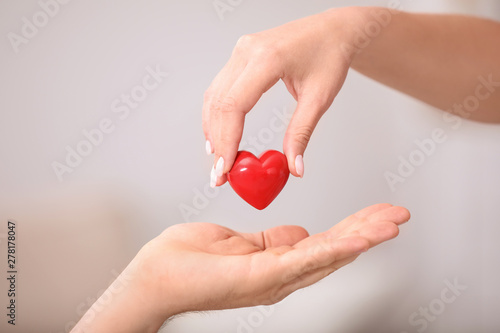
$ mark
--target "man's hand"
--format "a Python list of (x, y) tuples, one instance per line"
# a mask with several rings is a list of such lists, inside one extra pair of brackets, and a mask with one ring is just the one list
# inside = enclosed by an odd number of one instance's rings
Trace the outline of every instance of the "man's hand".
[[(298, 226), (280, 226), (261, 232), (250, 234), (240, 233), (218, 225), (206, 223), (180, 224), (168, 229), (144, 248), (138, 256), (159, 280), (155, 281), (148, 275), (147, 280), (157, 296), (157, 308), (165, 307), (165, 311), (184, 312), (194, 310), (208, 310), (233, 308), (276, 303), (294, 291), (312, 284), (352, 261), (361, 253), (380, 243), (393, 238), (398, 234), (398, 226), (409, 219), (409, 212), (401, 207), (394, 207), (388, 204), (381, 204), (366, 208), (342, 221), (329, 230), (320, 234), (309, 236), (306, 230)], [(174, 307), (168, 300), (176, 300)]]
[(296, 290), (313, 284), (356, 259), (359, 254), (398, 235), (400, 225), (411, 217), (406, 209), (388, 204), (378, 204), (364, 209), (348, 217), (325, 232), (311, 236), (300, 226), (282, 226), (256, 233), (240, 233), (215, 224), (203, 223), (194, 223), (174, 225), (145, 245), (119, 278), (126, 282), (123, 292), (102, 296), (112, 300), (104, 308), (99, 300), (82, 319), (73, 332), (110, 332), (109, 327), (118, 332), (155, 332), (167, 318), (183, 312), (222, 309), (274, 304)]

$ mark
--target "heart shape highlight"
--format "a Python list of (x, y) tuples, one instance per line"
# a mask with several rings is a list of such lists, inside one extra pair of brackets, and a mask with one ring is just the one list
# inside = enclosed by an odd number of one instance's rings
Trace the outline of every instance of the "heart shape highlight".
[(274, 150), (270, 150), (265, 152), (258, 158), (250, 152), (244, 151), (239, 151), (232, 168), (227, 175), (228, 182), (237, 194), (248, 203), (257, 209), (261, 210), (265, 208), (274, 200), (284, 187), (289, 177), (289, 172), (287, 160), (284, 154)]

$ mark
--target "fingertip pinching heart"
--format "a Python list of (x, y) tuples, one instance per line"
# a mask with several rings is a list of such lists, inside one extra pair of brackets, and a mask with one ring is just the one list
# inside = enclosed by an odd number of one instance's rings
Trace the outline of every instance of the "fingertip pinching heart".
[(275, 150), (270, 150), (265, 152), (258, 158), (250, 152), (244, 151), (239, 151), (232, 168), (227, 175), (228, 182), (237, 194), (248, 203), (257, 209), (262, 210), (266, 208), (278, 195), (285, 185), (289, 177), (289, 172), (287, 160), (284, 154)]

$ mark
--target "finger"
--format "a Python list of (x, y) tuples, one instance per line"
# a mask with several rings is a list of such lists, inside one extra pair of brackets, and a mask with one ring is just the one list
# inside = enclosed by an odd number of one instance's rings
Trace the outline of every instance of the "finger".
[(278, 80), (279, 76), (265, 66), (249, 64), (235, 82), (224, 98), (216, 102), (210, 110), (212, 135), (215, 155), (215, 159), (214, 164), (219, 163), (219, 158), (223, 159), (222, 165), (218, 173), (218, 177), (230, 171), (234, 162), (242, 136), (244, 124), (245, 116), (255, 105), (263, 94), (275, 84)]
[(217, 177), (220, 177), (229, 171), (233, 164), (237, 154), (243, 131), (245, 116), (247, 111), (242, 108), (239, 101), (232, 97), (224, 97), (224, 100), (219, 100), (213, 104), (210, 111), (211, 114), (210, 123), (212, 143), (215, 156), (214, 161), (214, 166)]
[[(370, 206), (348, 217), (327, 231), (333, 235), (331, 236), (340, 238), (345, 237), (349, 237), (353, 235), (360, 235), (360, 231), (367, 230), (367, 226), (375, 225), (381, 222), (389, 222), (393, 224), (395, 228), (408, 220), (410, 216), (408, 210), (402, 207), (395, 207), (389, 204), (379, 204)], [(376, 244), (380, 243), (380, 241), (371, 241), (371, 243)]]
[(360, 223), (366, 222), (366, 218), (372, 214), (385, 209), (392, 207), (391, 204), (384, 203), (382, 204), (377, 204), (370, 206), (366, 207), (355, 213), (347, 217), (329, 229), (327, 232), (331, 233), (334, 236), (342, 237), (343, 234), (349, 236), (352, 231), (356, 230), (360, 227)]
[(394, 238), (399, 234), (399, 230), (398, 226), (394, 223), (389, 221), (384, 221), (382, 222), (378, 222), (374, 224), (367, 224), (359, 230), (359, 236), (365, 238), (370, 243), (370, 247), (376, 246), (384, 242)]
[[(295, 278), (283, 286), (283, 293), (288, 295), (296, 290), (309, 286), (317, 282), (344, 266), (354, 261), (359, 255), (362, 250), (363, 253), (366, 249), (364, 244), (360, 251), (356, 246), (352, 247), (351, 251), (346, 251), (341, 255), (337, 254), (334, 261), (327, 265), (323, 265), (327, 260), (322, 263), (320, 258), (321, 252), (317, 252), (315, 255), (311, 255), (311, 261), (306, 263), (299, 271), (294, 273), (298, 275)], [(396, 237), (399, 232), (399, 228), (392, 222), (387, 221), (377, 223), (372, 225), (368, 225), (359, 232), (359, 236), (338, 239), (336, 242), (340, 242), (347, 239), (350, 243), (354, 239), (361, 239), (360, 245), (367, 241), (370, 248)], [(312, 258), (317, 258), (313, 262)]]
[(204, 95), (204, 101), (202, 111), (202, 123), (204, 135), (207, 142), (206, 145), (207, 154), (213, 153), (213, 141), (211, 133), (210, 120), (210, 110), (214, 102), (221, 98), (221, 96), (225, 96), (246, 66), (246, 59), (231, 57), (226, 64), (215, 77)]
[(303, 99), (299, 99), (297, 106), (285, 134), (283, 146), (284, 154), (286, 155), (290, 172), (297, 177), (303, 177), (304, 173), (303, 156), (308, 143), (319, 120), (326, 110), (324, 103), (319, 103), (312, 98), (307, 98)]
[(339, 269), (353, 262), (360, 255), (355, 255), (349, 257), (342, 260), (337, 261), (329, 266), (323, 267), (307, 273), (284, 285), (282, 288), (284, 294), (288, 295), (292, 293), (297, 290), (307, 287), (318, 282), (331, 274), (335, 272)]
[(365, 218), (369, 216), (370, 215), (382, 210), (392, 207), (392, 205), (388, 203), (380, 203), (382, 204), (377, 204), (366, 207), (355, 213), (354, 216), (360, 218)]
[(399, 225), (407, 222), (410, 218), (410, 214), (408, 210), (404, 207), (392, 206), (374, 213), (370, 214), (367, 218), (369, 222), (390, 221)]
[(302, 275), (322, 267), (330, 266), (335, 262), (363, 252), (367, 251), (370, 245), (368, 240), (359, 236), (355, 236), (346, 238), (334, 240), (329, 237), (325, 237), (317, 242), (306, 247), (297, 248), (282, 255), (282, 262), (288, 269), (283, 282), (287, 283)]
[[(303, 276), (322, 268), (326, 268), (333, 265), (337, 260), (340, 264), (349, 262), (350, 258), (354, 258), (362, 252), (366, 251), (369, 245), (367, 241), (360, 237), (352, 237), (340, 240), (336, 242), (332, 242), (329, 246), (321, 246), (317, 243), (309, 248), (292, 249), (278, 254), (265, 251), (258, 254), (255, 258), (259, 258), (259, 260), (269, 262), (264, 266), (269, 268), (260, 272), (252, 278), (264, 285), (262, 289), (273, 289), (268, 295), (263, 304), (273, 304), (281, 300), (302, 285), (293, 285), (294, 281)], [(321, 278), (309, 281), (307, 285), (312, 284)]]
[(276, 303), (280, 301), (295, 291), (309, 286), (323, 279), (332, 273), (356, 260), (359, 255), (354, 255), (336, 262), (330, 266), (320, 268), (302, 275), (287, 283), (278, 285), (277, 289), (271, 291), (270, 296), (262, 303), (268, 305)]

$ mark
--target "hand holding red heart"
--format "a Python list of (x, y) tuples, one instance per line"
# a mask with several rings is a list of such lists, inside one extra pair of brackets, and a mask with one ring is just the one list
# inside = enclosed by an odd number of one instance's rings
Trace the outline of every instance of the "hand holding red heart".
[(298, 178), (304, 175), (303, 155), (310, 138), (318, 121), (330, 106), (345, 80), (353, 55), (347, 53), (338, 46), (351, 41), (355, 30), (354, 26), (362, 20), (362, 15), (353, 12), (352, 8), (343, 8), (341, 13), (337, 10), (332, 10), (298, 20), (273, 29), (245, 36), (239, 40), (228, 62), (212, 82), (205, 94), (203, 109), (203, 128), (206, 140), (206, 149), (208, 154), (214, 153), (215, 157), (211, 180), (213, 186), (222, 185), (227, 180), (226, 175), (231, 169), (235, 160), (242, 135), (246, 115), (255, 105), (263, 94), (280, 80), (284, 82), (288, 90), (297, 102), (297, 106), (284, 137), (283, 148), (290, 173)]

